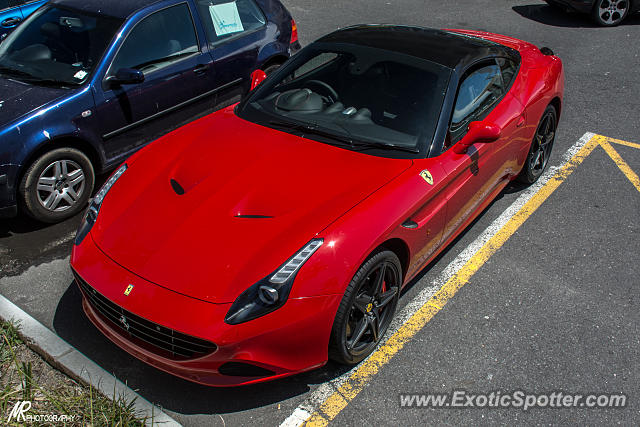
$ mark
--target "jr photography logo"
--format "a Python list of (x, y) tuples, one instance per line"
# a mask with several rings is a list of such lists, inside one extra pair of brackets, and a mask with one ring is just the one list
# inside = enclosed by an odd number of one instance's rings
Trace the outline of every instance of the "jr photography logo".
[(76, 415), (38, 414), (31, 413), (32, 403), (31, 401), (17, 401), (9, 412), (7, 420), (7, 424), (12, 422), (21, 423), (70, 423), (76, 421)]

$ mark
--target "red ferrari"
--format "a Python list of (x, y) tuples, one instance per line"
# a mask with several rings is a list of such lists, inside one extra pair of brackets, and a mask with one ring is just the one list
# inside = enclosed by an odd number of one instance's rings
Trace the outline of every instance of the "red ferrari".
[(531, 184), (541, 175), (549, 160), (562, 104), (564, 78), (561, 60), (550, 51), (510, 37), (475, 31), (435, 30), (404, 26), (366, 25), (339, 30), (309, 45), (263, 82), (260, 74), (254, 73), (253, 89), (240, 104), (186, 125), (138, 152), (117, 170), (93, 199), (76, 238), (70, 263), (83, 295), (83, 309), (99, 330), (130, 354), (164, 371), (198, 383), (221, 386), (247, 384), (281, 377), (323, 366), (329, 358), (345, 364), (357, 364), (375, 349), (393, 318), (401, 289), (475, 218), (512, 179)]

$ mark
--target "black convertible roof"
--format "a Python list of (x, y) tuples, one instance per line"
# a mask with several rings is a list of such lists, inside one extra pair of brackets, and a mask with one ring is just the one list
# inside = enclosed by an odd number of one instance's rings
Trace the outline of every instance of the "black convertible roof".
[(447, 31), (419, 27), (373, 24), (354, 26), (342, 29), (325, 36), (317, 41), (324, 43), (347, 43), (360, 45), (398, 52), (434, 62), (452, 69), (456, 69), (483, 58), (491, 56), (513, 56), (514, 51), (510, 48), (493, 42), (478, 38)]
[(117, 18), (124, 19), (133, 13), (155, 3), (161, 0), (73, 0), (54, 0), (50, 3), (57, 5), (69, 7), (86, 12), (111, 16)]

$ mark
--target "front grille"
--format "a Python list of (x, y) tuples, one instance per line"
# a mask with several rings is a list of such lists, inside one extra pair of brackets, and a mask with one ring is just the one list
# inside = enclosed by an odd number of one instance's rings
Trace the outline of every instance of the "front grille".
[(76, 280), (91, 307), (113, 326), (116, 331), (136, 344), (164, 357), (176, 360), (186, 360), (200, 357), (214, 352), (217, 348), (214, 343), (187, 335), (149, 321), (124, 309), (110, 301), (94, 289), (74, 272)]

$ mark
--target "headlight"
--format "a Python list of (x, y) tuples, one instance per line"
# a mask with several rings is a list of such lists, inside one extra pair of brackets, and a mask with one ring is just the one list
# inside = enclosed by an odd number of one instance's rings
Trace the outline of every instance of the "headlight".
[(127, 164), (124, 164), (117, 169), (105, 183), (92, 200), (85, 214), (81, 225), (76, 234), (75, 245), (79, 245), (89, 232), (95, 223), (104, 198), (111, 188), (127, 169)]
[(324, 242), (321, 238), (312, 240), (274, 272), (253, 285), (240, 295), (232, 305), (225, 318), (226, 323), (234, 325), (246, 322), (262, 316), (276, 310), (284, 305), (288, 297), (297, 272)]

